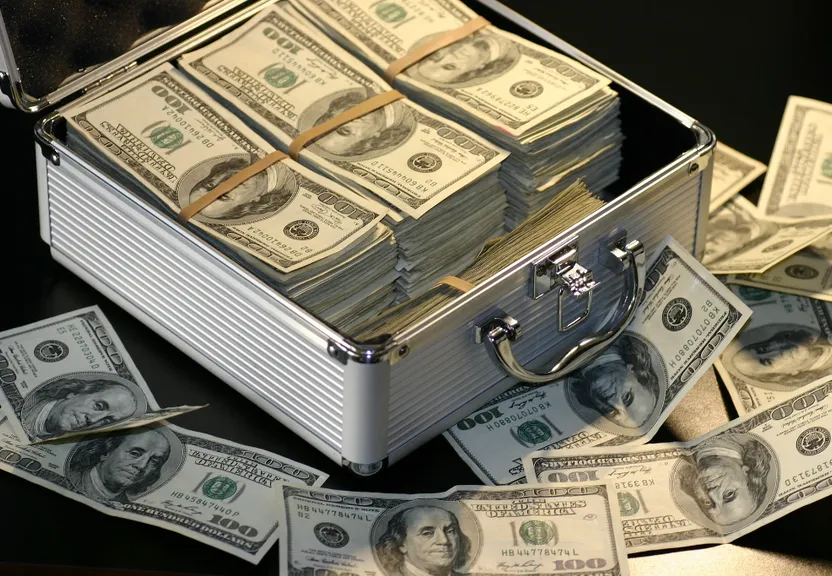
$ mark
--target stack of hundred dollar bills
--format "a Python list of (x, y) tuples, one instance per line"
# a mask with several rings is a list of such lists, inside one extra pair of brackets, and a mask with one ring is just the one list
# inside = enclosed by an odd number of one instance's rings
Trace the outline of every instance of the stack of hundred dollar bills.
[[(512, 152), (499, 174), (508, 194), (507, 227), (513, 228), (579, 177), (591, 190), (599, 192), (618, 178), (623, 137), (620, 126), (618, 94), (608, 86), (611, 80), (565, 56), (490, 25), (438, 51), (400, 73), (393, 85), (429, 108), (459, 122)], [(458, 0), (422, 0), (416, 8), (403, 3), (380, 2), (373, 0), (290, 0), (300, 11), (336, 41), (381, 72), (408, 52), (447, 31), (459, 28), (477, 15)]]
[[(399, 254), (398, 300), (411, 298), (430, 288), (439, 278), (455, 274), (471, 262), (489, 238), (502, 233), (506, 203), (505, 192), (496, 175), (507, 153), (458, 125), (406, 100), (398, 100), (312, 141), (298, 156), (301, 163), (390, 208), (388, 223), (395, 233)], [(180, 59), (180, 69), (200, 83), (279, 149), (285, 150), (298, 135), (376, 95), (392, 90), (379, 76), (307, 22), (286, 1), (265, 8), (237, 30), (217, 41)]]
[[(229, 255), (252, 268), (284, 294), (344, 330), (388, 307), (394, 299), (397, 253), (392, 231), (381, 222), (387, 211), (383, 206), (323, 177), (287, 158), (273, 165), (212, 203), (190, 220), (189, 227)], [(168, 63), (120, 88), (67, 111), (69, 146), (83, 153), (168, 212), (177, 213), (243, 169), (275, 150), (267, 143)]]

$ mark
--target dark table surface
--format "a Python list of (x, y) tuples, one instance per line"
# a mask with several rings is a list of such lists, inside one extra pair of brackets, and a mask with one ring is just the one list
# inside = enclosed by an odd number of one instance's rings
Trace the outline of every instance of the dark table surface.
[[(824, 2), (751, 1), (683, 3), (645, 0), (586, 2), (505, 0), (511, 6), (713, 129), (728, 145), (767, 163), (788, 95), (795, 94), (832, 102), (832, 84), (829, 80), (830, 47)], [(363, 480), (353, 478), (79, 279), (53, 262), (38, 233), (35, 177), (31, 138), (34, 118), (3, 110), (0, 114), (4, 148), (0, 157), (4, 200), (2, 258), (5, 270), (0, 331), (97, 303), (110, 320), (161, 405), (210, 404), (209, 408), (177, 418), (178, 425), (266, 449), (306, 463), (332, 474), (328, 487), (392, 492), (433, 492), (479, 481), (442, 438), (435, 439), (382, 474)], [(277, 574), (279, 564), (276, 546), (257, 567), (201, 544), (161, 529), (110, 517), (5, 473), (0, 478), (0, 574), (33, 574), (37, 565), (44, 574), (101, 574), (91, 568), (220, 575)], [(629, 561), (633, 575), (689, 575), (832, 574), (832, 554), (827, 531), (832, 499), (816, 502), (728, 545), (637, 556)], [(713, 375), (701, 380), (671, 416), (655, 440), (691, 439), (737, 416)]]

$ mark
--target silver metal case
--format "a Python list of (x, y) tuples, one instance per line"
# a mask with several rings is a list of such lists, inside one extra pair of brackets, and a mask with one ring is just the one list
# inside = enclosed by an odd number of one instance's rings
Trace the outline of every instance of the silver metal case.
[[(40, 121), (36, 129), (41, 234), (55, 259), (335, 461), (360, 474), (371, 474), (398, 460), (516, 382), (525, 373), (546, 382), (583, 363), (621, 330), (637, 303), (644, 280), (644, 258), (669, 234), (698, 257), (704, 249), (715, 138), (710, 130), (495, 0), (479, 0), (482, 14), (496, 24), (549, 45), (610, 77), (622, 98), (622, 113), (643, 111), (656, 118), (654, 133), (634, 137), (629, 153), (635, 156), (628, 184), (604, 208), (517, 260), (498, 274), (417, 324), (372, 344), (353, 341), (269, 287), (255, 275), (196, 236), (67, 147), (63, 139), (61, 109)], [(135, 63), (119, 64), (124, 73), (82, 98), (92, 98), (224, 33), (271, 1), (249, 2), (225, 19)]]

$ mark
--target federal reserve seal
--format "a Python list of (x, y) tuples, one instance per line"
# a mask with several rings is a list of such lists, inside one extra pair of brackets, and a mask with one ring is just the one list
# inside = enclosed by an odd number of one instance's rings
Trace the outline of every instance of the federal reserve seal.
[(511, 428), (511, 434), (519, 444), (528, 447), (533, 447), (551, 439), (552, 437), (552, 432), (548, 426), (539, 420), (530, 420), (517, 427)]
[(346, 531), (336, 524), (327, 522), (317, 524), (312, 530), (319, 542), (328, 547), (333, 548), (343, 548), (349, 541), (349, 537)]
[(621, 516), (631, 516), (637, 513), (640, 509), (640, 505), (637, 499), (630, 492), (618, 492), (618, 499)]
[(519, 534), (526, 544), (531, 545), (543, 545), (549, 543), (552, 539), (556, 539), (557, 535), (556, 531), (553, 525), (539, 520), (530, 520), (522, 523), (519, 529)]
[(679, 297), (672, 300), (665, 306), (662, 315), (662, 320), (664, 327), (670, 331), (675, 332), (681, 330), (687, 326), (692, 316), (692, 307), (690, 303), (687, 299)]
[(785, 273), (789, 276), (796, 279), (811, 279), (816, 277), (819, 275), (819, 271), (807, 265), (801, 265), (793, 265), (785, 267)]
[(210, 478), (203, 483), (202, 488), (202, 492), (206, 497), (217, 500), (223, 500), (232, 496), (237, 492), (237, 483), (230, 478), (218, 476), (219, 477)]
[(62, 360), (68, 356), (69, 352), (68, 346), (62, 342), (55, 340), (47, 340), (37, 345), (34, 350), (34, 354), (37, 359), (43, 362), (53, 363)]
[(414, 155), (410, 157), (407, 163), (409, 168), (420, 173), (428, 173), (437, 171), (442, 165), (442, 161), (440, 157), (432, 153), (423, 152)]
[(799, 453), (808, 456), (813, 456), (822, 452), (830, 445), (830, 432), (826, 429), (822, 427), (812, 427), (802, 432), (798, 437), (796, 441), (796, 447)]
[(542, 84), (535, 81), (527, 80), (518, 82), (511, 86), (510, 93), (514, 96), (519, 98), (528, 99), (539, 96), (543, 92), (544, 88)]
[(304, 241), (309, 240), (317, 236), (319, 232), (319, 227), (316, 223), (309, 220), (297, 220), (290, 223), (284, 227), (283, 232), (291, 239)]

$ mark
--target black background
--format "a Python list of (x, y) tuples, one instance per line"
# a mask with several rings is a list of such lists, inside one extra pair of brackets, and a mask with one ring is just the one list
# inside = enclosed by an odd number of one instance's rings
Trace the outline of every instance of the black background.
[[(580, 2), (505, 0), (511, 6), (714, 130), (729, 145), (767, 164), (788, 95), (794, 94), (832, 102), (828, 2), (713, 2), (687, 3), (641, 0)], [(442, 438), (435, 439), (384, 473), (368, 480), (354, 479), (84, 283), (52, 261), (47, 246), (39, 239), (32, 134), (33, 117), (0, 110), (3, 148), (0, 158), (3, 226), (0, 331), (93, 304), (101, 306), (160, 403), (165, 406), (211, 403), (207, 409), (178, 418), (176, 424), (273, 451), (331, 473), (329, 487), (397, 492), (436, 492), (461, 484), (480, 483)], [(31, 573), (35, 565), (117, 568), (219, 575), (274, 574), (278, 573), (277, 545), (257, 567), (174, 533), (104, 515), (20, 479), (0, 474), (0, 573)], [(638, 556), (630, 560), (633, 575), (832, 574), (828, 521), (832, 511), (832, 500), (821, 500), (726, 546)], [(702, 380), (673, 414), (656, 440), (690, 439), (737, 416), (713, 377)]]

